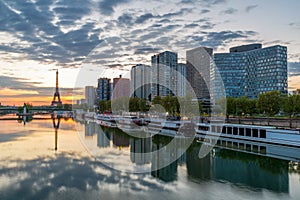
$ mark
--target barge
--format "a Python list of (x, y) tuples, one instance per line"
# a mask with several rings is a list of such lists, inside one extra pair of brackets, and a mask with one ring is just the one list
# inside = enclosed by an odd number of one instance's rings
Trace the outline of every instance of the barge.
[(220, 137), (225, 138), (237, 139), (244, 140), (259, 142), (292, 146), (300, 147), (300, 134), (299, 130), (283, 129), (274, 127), (266, 126), (259, 126), (249, 125), (235, 124), (207, 123), (196, 123), (196, 137), (203, 136), (203, 135)]

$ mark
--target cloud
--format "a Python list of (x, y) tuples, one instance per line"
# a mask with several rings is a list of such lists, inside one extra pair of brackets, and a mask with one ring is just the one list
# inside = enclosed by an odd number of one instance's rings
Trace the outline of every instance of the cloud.
[(131, 0), (102, 0), (99, 4), (99, 8), (102, 14), (107, 15), (112, 15), (110, 14), (114, 13), (114, 7), (115, 7), (121, 4), (127, 3)]
[(160, 48), (147, 47), (143, 47), (143, 48), (136, 49), (134, 54), (141, 54), (156, 53), (162, 51), (162, 49)]
[(256, 5), (250, 5), (245, 8), (245, 11), (248, 13), (252, 11), (253, 10), (258, 7), (257, 3)]
[[(87, 0), (83, 5), (81, 0), (76, 0), (72, 1), (68, 0), (63, 0), (56, 3), (47, 3), (43, 1), (37, 1), (37, 3), (33, 3), (25, 1), (17, 1), (16, 3), (4, 4), (1, 0), (0, 5), (0, 11), (3, 15), (0, 19), (2, 25), (0, 28), (1, 31), (5, 32), (12, 37), (16, 39), (10, 43), (1, 44), (0, 49), (7, 52), (18, 53), (22, 53), (25, 58), (35, 60), (42, 62), (51, 62), (59, 64), (71, 63), (75, 60), (78, 60), (77, 57), (81, 58), (87, 54), (97, 45), (103, 40), (99, 39), (99, 34), (102, 30), (96, 27), (96, 22), (88, 22), (84, 24), (76, 24), (76, 21), (81, 19), (90, 13), (91, 4)], [(66, 28), (70, 30), (65, 31)]]
[(151, 13), (147, 13), (145, 14), (144, 14), (140, 16), (136, 19), (135, 23), (140, 24), (141, 24), (147, 21), (152, 18), (157, 18), (157, 16), (155, 16)]
[(293, 23), (289, 23), (289, 27), (290, 26), (294, 28), (300, 29), (300, 22), (291, 22)]
[(190, 38), (194, 40), (195, 41), (197, 41), (200, 46), (205, 46), (213, 48), (218, 48), (216, 47), (222, 46), (227, 43), (234, 41), (238, 39), (247, 39), (252, 36), (255, 36), (257, 33), (253, 31), (227, 31), (213, 32), (209, 32), (201, 31), (198, 35), (190, 36), (187, 37)]
[(223, 4), (227, 2), (227, 0), (201, 0), (202, 3), (204, 3), (209, 6), (215, 6), (213, 5)]
[(41, 84), (38, 82), (31, 82), (27, 79), (23, 78), (10, 77), (8, 76), (0, 75), (0, 89), (8, 88), (13, 89), (21, 89), (28, 90), (33, 88), (37, 84)]
[(233, 8), (229, 8), (221, 12), (221, 14), (225, 14), (230, 15), (235, 14), (239, 11), (237, 9)]
[(211, 12), (209, 9), (202, 9), (200, 12), (200, 14), (205, 14)]
[(289, 77), (300, 76), (300, 62), (289, 62), (288, 65), (288, 69)]

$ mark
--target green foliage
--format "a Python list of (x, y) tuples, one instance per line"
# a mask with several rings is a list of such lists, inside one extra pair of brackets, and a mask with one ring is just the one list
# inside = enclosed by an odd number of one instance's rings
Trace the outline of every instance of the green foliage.
[(236, 113), (236, 103), (235, 98), (231, 97), (227, 98), (227, 109), (226, 107), (227, 112), (227, 116), (231, 115), (235, 115)]
[(98, 110), (101, 112), (105, 112), (106, 110), (106, 101), (104, 100), (100, 100), (98, 104)]
[(152, 99), (152, 104), (157, 104), (161, 105), (162, 103), (162, 98), (159, 96), (155, 96), (153, 100)]
[(68, 111), (72, 110), (72, 105), (70, 104), (64, 104), (63, 107), (65, 110), (70, 110)]
[(140, 99), (139, 102), (139, 111), (145, 112), (149, 110), (149, 109), (147, 105), (147, 101), (144, 99)]
[(272, 92), (268, 92), (260, 94), (258, 99), (257, 102), (257, 107), (259, 112), (262, 113), (266, 114), (269, 118), (269, 116), (273, 116), (279, 112), (282, 106), (282, 93), (278, 91), (270, 91)]
[(295, 114), (296, 114), (300, 113), (300, 95), (298, 94), (294, 94), (296, 95), (287, 95), (283, 97), (283, 110), (288, 114), (289, 114), (290, 117), (295, 116)]
[(139, 98), (137, 97), (133, 97), (135, 98), (130, 98), (129, 103), (129, 111), (131, 112), (135, 112), (139, 111), (140, 104), (139, 102)]

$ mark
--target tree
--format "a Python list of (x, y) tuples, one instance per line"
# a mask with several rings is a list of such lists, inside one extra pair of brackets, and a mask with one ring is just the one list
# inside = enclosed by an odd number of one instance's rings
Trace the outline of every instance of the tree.
[(174, 106), (172, 100), (173, 102), (172, 96), (170, 95), (168, 96), (167, 96), (163, 98), (162, 99), (162, 105), (169, 114), (169, 115), (173, 115), (173, 108)]
[(131, 112), (135, 112), (139, 111), (139, 98), (137, 97), (133, 97), (135, 98), (130, 98), (129, 103), (129, 111)]
[(272, 116), (273, 116), (279, 112), (281, 107), (282, 97), (282, 93), (278, 91), (271, 91), (269, 92), (268, 92), (260, 94), (257, 103), (257, 108), (260, 113), (264, 113), (267, 116), (268, 120), (268, 126), (269, 124), (269, 117)]
[(105, 112), (106, 110), (106, 101), (104, 100), (100, 100), (98, 106), (99, 111), (101, 112)]
[(226, 115), (228, 119), (230, 115), (235, 115), (236, 113), (236, 99), (232, 97), (228, 97), (230, 98), (227, 98), (227, 105), (226, 112), (227, 110), (226, 114), (227, 113)]
[(256, 107), (257, 101), (256, 99), (247, 99), (246, 105), (245, 112), (251, 116), (253, 116), (256, 111)]
[(296, 94), (294, 95), (290, 95), (283, 97), (283, 108), (284, 112), (288, 113), (289, 114), (290, 122), (290, 127), (292, 127), (292, 117), (296, 114), (300, 112), (300, 95)]
[(156, 105), (154, 104), (160, 104), (161, 106), (162, 102), (162, 98), (159, 96), (155, 96), (153, 100), (152, 99), (152, 104)]
[(147, 103), (145, 99), (140, 99), (139, 102), (139, 111), (144, 112), (148, 111), (148, 108)]

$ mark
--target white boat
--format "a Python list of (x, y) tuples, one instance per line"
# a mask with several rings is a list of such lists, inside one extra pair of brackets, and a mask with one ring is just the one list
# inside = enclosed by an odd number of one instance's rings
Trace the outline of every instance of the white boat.
[(197, 123), (196, 130), (197, 135), (205, 135), (221, 137), (227, 138), (240, 139), (244, 140), (261, 142), (277, 144), (283, 145), (294, 146), (300, 147), (300, 134), (299, 130), (283, 129), (278, 128), (269, 126), (255, 126), (251, 125), (231, 124), (221, 124), (213, 123), (209, 124), (205, 123)]
[(287, 160), (290, 161), (299, 162), (300, 160), (300, 148), (296, 147), (283, 145), (266, 143), (253, 141), (249, 141), (238, 139), (227, 138), (223, 137), (219, 138), (220, 137), (210, 136), (198, 135), (197, 140), (197, 142), (210, 146), (211, 146), (223, 149), (233, 150), (235, 151), (264, 156)]
[(112, 115), (102, 114), (97, 114), (96, 116), (95, 114), (95, 119), (98, 120), (111, 122), (115, 122), (115, 120), (113, 116)]

